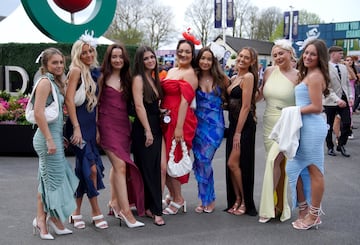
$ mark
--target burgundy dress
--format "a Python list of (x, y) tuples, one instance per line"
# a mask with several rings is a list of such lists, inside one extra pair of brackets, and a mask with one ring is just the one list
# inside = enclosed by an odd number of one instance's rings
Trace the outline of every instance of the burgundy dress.
[[(189, 83), (183, 80), (176, 80), (166, 79), (160, 82), (164, 93), (164, 97), (162, 101), (161, 108), (170, 110), (170, 114), (171, 120), (168, 124), (162, 122), (162, 129), (166, 147), (166, 151), (167, 161), (169, 160), (169, 154), (174, 133), (176, 126), (179, 108), (181, 100), (181, 95), (186, 99), (189, 105), (190, 105), (195, 96), (195, 92), (192, 87)], [(192, 142), (195, 135), (195, 131), (197, 126), (197, 119), (193, 110), (190, 106), (188, 106), (186, 115), (183, 127), (183, 136), (189, 151), (192, 149)], [(174, 151), (175, 158), (175, 162), (178, 162), (182, 157), (182, 152), (181, 148), (178, 143)], [(182, 184), (188, 183), (189, 178), (189, 174), (176, 178)]]
[(100, 143), (102, 148), (112, 152), (119, 158), (123, 160), (127, 163), (126, 175), (127, 183), (128, 196), (130, 204), (134, 203), (136, 206), (139, 217), (145, 215), (144, 202), (144, 186), (140, 171), (133, 161), (130, 157), (131, 139), (131, 126), (128, 115), (127, 108), (127, 104), (122, 92), (120, 92), (113, 88), (105, 85), (102, 92), (99, 102), (98, 125), (100, 136)]

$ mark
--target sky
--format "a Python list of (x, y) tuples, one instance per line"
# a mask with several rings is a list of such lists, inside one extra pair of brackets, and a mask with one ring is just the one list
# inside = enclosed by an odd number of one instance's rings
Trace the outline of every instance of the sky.
[[(335, 22), (358, 21), (360, 20), (360, 13), (359, 9), (360, 5), (360, 0), (343, 0), (339, 1), (321, 0), (251, 0), (250, 2), (261, 9), (273, 6), (279, 7), (282, 11), (289, 11), (291, 5), (293, 10), (300, 10), (305, 9), (309, 12), (315, 13), (323, 20), (327, 23)], [(176, 15), (176, 23), (183, 23), (180, 27), (187, 24), (184, 21), (185, 12), (187, 7), (191, 4), (192, 0), (158, 0), (163, 1), (168, 5), (173, 7), (173, 10)], [(0, 16), (7, 16), (20, 4), (21, 0), (0, 0)]]

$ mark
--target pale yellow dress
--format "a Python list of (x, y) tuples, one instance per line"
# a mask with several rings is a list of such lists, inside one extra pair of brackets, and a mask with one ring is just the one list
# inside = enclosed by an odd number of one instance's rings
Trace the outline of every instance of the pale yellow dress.
[[(274, 211), (277, 201), (278, 194), (274, 193), (273, 182), (273, 177), (274, 161), (279, 153), (278, 144), (274, 141), (268, 138), (268, 137), (281, 114), (282, 108), (295, 105), (295, 97), (294, 90), (295, 86), (287, 77), (283, 75), (277, 66), (270, 75), (264, 86), (263, 93), (266, 102), (266, 106), (263, 118), (264, 143), (266, 152), (266, 163), (263, 184), (259, 210), (259, 216), (267, 218), (275, 218), (275, 211)], [(281, 222), (290, 219), (291, 215), (291, 211), (288, 203), (287, 190), (288, 180), (286, 174), (285, 176), (283, 190), (283, 210), (280, 218)], [(279, 184), (283, 181), (280, 179)]]

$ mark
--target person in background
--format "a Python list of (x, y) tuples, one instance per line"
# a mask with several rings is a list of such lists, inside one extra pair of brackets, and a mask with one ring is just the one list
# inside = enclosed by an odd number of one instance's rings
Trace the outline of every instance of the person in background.
[[(161, 108), (168, 112), (166, 115), (170, 117), (170, 121), (162, 121), (162, 131), (165, 142), (166, 156), (166, 163), (169, 159), (169, 154), (173, 138), (178, 142), (184, 140), (189, 151), (192, 149), (192, 143), (197, 125), (197, 120), (193, 110), (190, 105), (195, 96), (195, 91), (198, 87), (198, 80), (194, 69), (195, 53), (195, 47), (193, 42), (186, 39), (178, 41), (176, 50), (177, 66), (169, 70), (166, 78), (161, 83), (164, 94), (161, 104)], [(167, 205), (162, 214), (171, 215), (177, 214), (181, 208), (186, 213), (186, 203), (181, 191), (181, 185), (188, 182), (190, 173), (176, 178), (166, 175), (166, 185), (169, 191), (169, 197), (164, 201)], [(180, 144), (177, 144), (174, 154), (176, 163), (183, 156)]]
[(159, 105), (162, 98), (162, 92), (158, 70), (158, 65), (154, 51), (150, 47), (144, 46), (140, 46), (137, 50), (134, 59), (134, 70), (132, 86), (132, 94), (136, 111), (136, 115), (132, 130), (133, 148), (134, 160), (138, 167), (142, 175), (144, 181), (145, 197), (145, 203), (146, 215), (154, 219), (154, 224), (160, 226), (165, 225), (162, 215), (162, 191), (161, 178), (162, 172), (166, 172), (166, 169), (161, 170), (162, 134), (160, 124), (160, 110)]
[[(323, 110), (322, 101), (323, 96), (327, 97), (329, 93), (328, 87), (330, 79), (329, 74), (328, 54), (325, 42), (319, 39), (315, 39), (310, 41), (306, 44), (300, 57), (298, 66), (299, 72), (298, 84), (295, 88), (295, 93), (296, 105), (300, 109), (302, 124), (300, 131), (300, 136), (299, 145), (295, 157), (287, 162), (286, 169), (289, 180), (289, 185), (291, 189), (293, 207), (297, 206), (299, 192), (306, 197), (306, 201), (309, 205), (308, 213), (303, 217), (299, 217), (292, 225), (295, 229), (306, 230), (321, 224), (320, 216), (322, 212), (321, 207), (321, 203), (324, 191), (324, 143), (327, 132), (327, 125), (324, 116), (321, 114)], [(299, 183), (301, 175), (301, 186)]]
[[(48, 240), (55, 239), (48, 231), (48, 225), (59, 235), (71, 234), (72, 231), (64, 227), (63, 223), (76, 208), (76, 204), (74, 194), (79, 182), (64, 154), (63, 133), (63, 113), (62, 108), (64, 100), (64, 90), (65, 84), (62, 79), (64, 72), (65, 58), (59, 50), (54, 48), (49, 48), (43, 51), (41, 61), (42, 64), (40, 70), (42, 75), (39, 77), (35, 93), (34, 110), (35, 119), (38, 127), (33, 138), (33, 145), (36, 152), (39, 157), (38, 180), (39, 181), (37, 197), (37, 214), (32, 224), (34, 229), (34, 235), (38, 229), (41, 239)], [(59, 115), (56, 121), (51, 123), (47, 123), (44, 113), (45, 107), (53, 101), (51, 85), (55, 87), (57, 97), (59, 104)]]
[(140, 171), (130, 157), (131, 133), (131, 126), (128, 111), (128, 106), (131, 96), (131, 85), (130, 62), (128, 54), (125, 48), (122, 44), (112, 44), (107, 48), (101, 68), (101, 77), (99, 80), (99, 87), (98, 126), (101, 146), (110, 160), (112, 167), (110, 174), (110, 179), (112, 191), (109, 206), (116, 218), (123, 219), (128, 227), (132, 228), (144, 226), (144, 223), (137, 221), (130, 209), (129, 201), (135, 204), (139, 216), (145, 215), (144, 206), (144, 191), (143, 182)]
[(284, 39), (275, 41), (271, 54), (275, 65), (267, 67), (265, 71), (263, 85), (260, 89), (261, 93), (257, 100), (263, 97), (266, 103), (263, 119), (264, 134), (263, 135), (266, 154), (266, 158), (264, 177), (260, 202), (259, 211), (259, 223), (265, 223), (278, 216), (281, 221), (287, 221), (291, 216), (291, 211), (288, 203), (287, 192), (287, 177), (285, 171), (286, 159), (283, 153), (279, 151), (279, 145), (273, 140), (268, 138), (274, 126), (280, 117), (282, 108), (295, 105), (295, 98), (294, 89), (297, 82), (297, 77), (298, 71), (293, 67), (292, 62), (295, 58), (295, 53), (290, 42)]
[(226, 171), (227, 201), (227, 212), (236, 215), (242, 215), (246, 213), (252, 216), (258, 215), (257, 213), (253, 198), (254, 182), (255, 156), (256, 115), (256, 107), (255, 96), (258, 90), (258, 58), (257, 53), (252, 47), (246, 47), (239, 50), (236, 60), (237, 75), (231, 79), (231, 83), (227, 88), (227, 92), (229, 99), (228, 103), (229, 117), (229, 122), (228, 137), (226, 143), (226, 160), (227, 164)]
[(204, 47), (199, 51), (195, 60), (197, 76), (198, 76), (199, 86), (196, 92), (196, 108), (195, 113), (198, 123), (193, 141), (193, 149), (194, 157), (193, 168), (196, 179), (198, 183), (198, 197), (202, 203), (194, 209), (198, 213), (206, 212), (211, 214), (215, 208), (215, 200), (216, 198), (214, 186), (214, 178), (213, 174), (212, 161), (215, 153), (223, 140), (225, 124), (222, 106), (225, 101), (226, 86), (228, 82), (228, 78), (222, 70), (218, 61), (209, 47)]
[(167, 70), (166, 70), (164, 65), (159, 65), (159, 69), (158, 67), (159, 71), (159, 79), (162, 80), (166, 77), (167, 73)]
[[(96, 40), (90, 34), (85, 33), (73, 44), (71, 52), (71, 60), (70, 69), (68, 75), (68, 80), (65, 103), (68, 111), (69, 117), (66, 123), (66, 134), (70, 141), (76, 157), (76, 163), (75, 172), (80, 181), (79, 185), (75, 194), (76, 196), (77, 207), (73, 214), (69, 217), (69, 221), (74, 224), (75, 228), (81, 229), (85, 228), (85, 223), (82, 219), (81, 208), (84, 194), (86, 193), (90, 203), (92, 211), (92, 221), (97, 228), (104, 229), (108, 228), (108, 225), (104, 218), (99, 206), (97, 197), (100, 193), (97, 191), (105, 188), (102, 180), (104, 168), (97, 145), (96, 109), (97, 103), (97, 79), (99, 75), (98, 69), (96, 68), (97, 64)], [(85, 85), (86, 98), (83, 104), (76, 106), (74, 100), (76, 91), (82, 83)]]
[(348, 138), (351, 133), (351, 125), (350, 108), (353, 104), (353, 95), (352, 97), (350, 86), (347, 68), (342, 64), (340, 62), (343, 56), (343, 48), (336, 46), (331, 46), (329, 50), (330, 59), (329, 64), (330, 79), (331, 79), (329, 88), (330, 92), (329, 96), (326, 97), (323, 102), (324, 107), (327, 118), (327, 122), (329, 125), (328, 133), (326, 139), (327, 146), (328, 150), (328, 155), (332, 156), (336, 156), (334, 150), (333, 135), (332, 135), (335, 116), (339, 114), (341, 121), (341, 131), (336, 149), (338, 151), (345, 157), (350, 157), (345, 148)]

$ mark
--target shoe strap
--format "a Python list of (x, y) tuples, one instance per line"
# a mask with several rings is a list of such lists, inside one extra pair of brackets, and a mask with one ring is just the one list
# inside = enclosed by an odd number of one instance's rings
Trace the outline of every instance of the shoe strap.
[(103, 214), (99, 214), (101, 215), (93, 216), (92, 219), (94, 221), (99, 220), (104, 218)]
[(300, 211), (303, 211), (308, 208), (308, 205), (306, 201), (298, 203), (298, 207)]
[(322, 211), (321, 206), (319, 207), (315, 207), (311, 205), (310, 204), (310, 208), (309, 213), (314, 216), (319, 217), (320, 215), (324, 215), (326, 214)]

